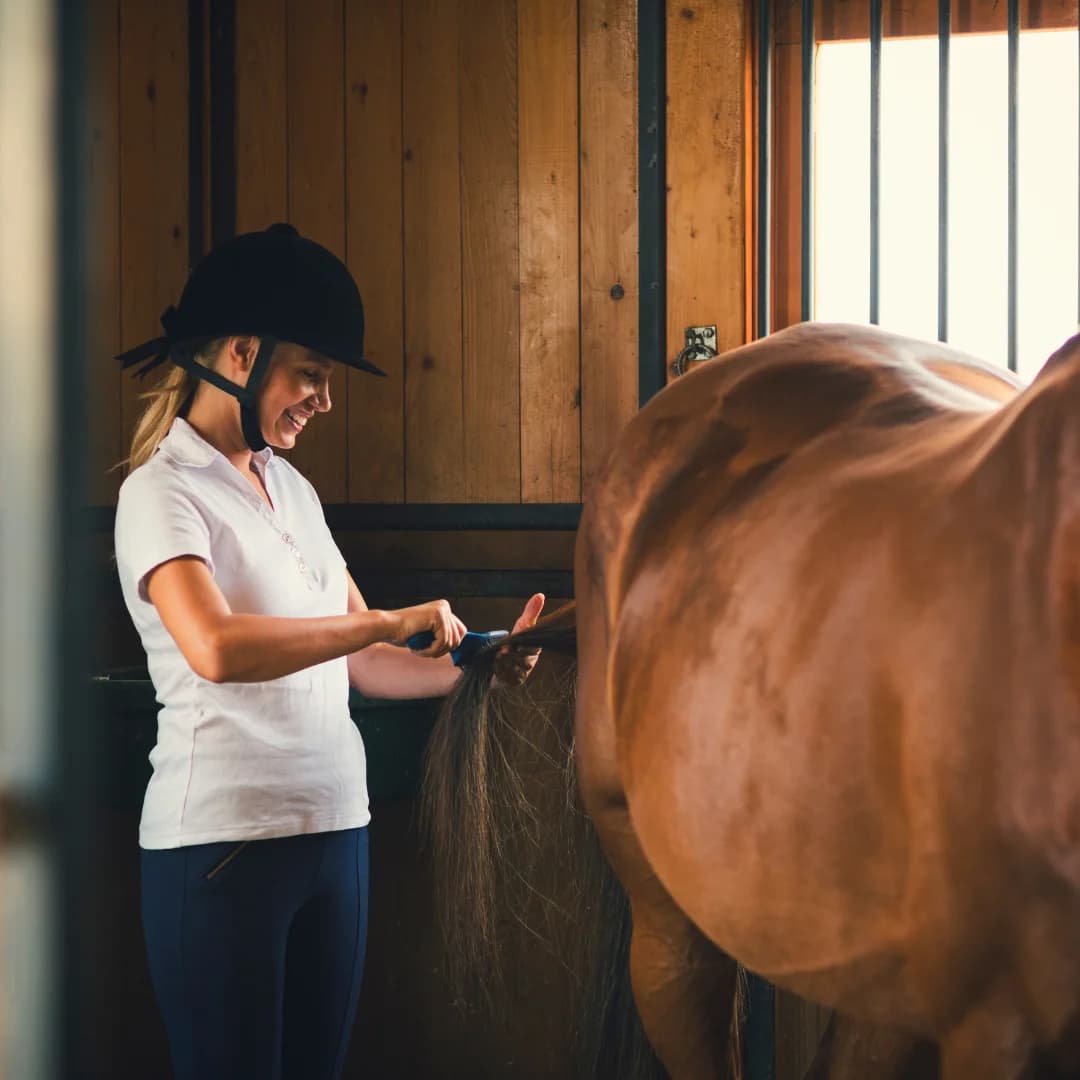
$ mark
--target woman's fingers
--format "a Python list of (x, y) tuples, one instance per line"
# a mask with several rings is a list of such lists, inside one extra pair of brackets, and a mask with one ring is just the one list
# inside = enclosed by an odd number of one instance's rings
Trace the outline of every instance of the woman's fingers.
[[(535, 666), (541, 650), (535, 647), (525, 648), (510, 643), (500, 649), (494, 664), (493, 684), (508, 686), (522, 685), (529, 676)], [(532, 627), (536, 622), (544, 606), (545, 598), (541, 592), (530, 597), (513, 627), (513, 633), (519, 633)]]
[(448, 602), (444, 600), (436, 600), (397, 612), (403, 626), (398, 638), (394, 638), (399, 644), (420, 633), (431, 633), (432, 641), (424, 647), (412, 650), (418, 655), (427, 658), (436, 658), (457, 647), (466, 633), (465, 624), (453, 612)]
[(530, 597), (512, 629), (513, 634), (529, 628), (535, 624), (541, 613), (545, 602), (545, 596), (541, 592)]

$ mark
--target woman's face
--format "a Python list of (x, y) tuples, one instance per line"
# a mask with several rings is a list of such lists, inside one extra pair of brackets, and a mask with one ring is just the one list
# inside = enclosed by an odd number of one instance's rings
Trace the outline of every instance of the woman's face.
[(281, 449), (293, 449), (298, 437), (316, 413), (330, 411), (329, 380), (333, 363), (317, 353), (297, 345), (283, 342), (276, 347), (259, 396), (259, 417), (263, 436), (269, 445)]

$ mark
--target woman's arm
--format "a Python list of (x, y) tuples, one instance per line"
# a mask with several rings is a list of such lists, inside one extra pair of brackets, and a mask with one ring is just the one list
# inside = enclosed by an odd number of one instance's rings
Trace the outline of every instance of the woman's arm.
[[(448, 653), (433, 661), (428, 656), (428, 652), (421, 654), (408, 649), (380, 642), (375, 642), (348, 655), (349, 678), (352, 685), (367, 697), (383, 699), (409, 699), (444, 696), (451, 690), (462, 672), (454, 666)], [(363, 596), (351, 576), (347, 573), (349, 615), (363, 616), (370, 613)]]
[(440, 657), (459, 643), (466, 629), (444, 600), (393, 611), (354, 610), (352, 600), (345, 615), (313, 618), (291, 618), (233, 613), (203, 560), (193, 557), (178, 557), (161, 564), (146, 576), (146, 593), (190, 666), (198, 675), (212, 682), (256, 682), (277, 678), (338, 657), (349, 655), (376, 643), (405, 640), (414, 634), (430, 629), (435, 635), (434, 644), (413, 659), (420, 664), (432, 662), (421, 657)]

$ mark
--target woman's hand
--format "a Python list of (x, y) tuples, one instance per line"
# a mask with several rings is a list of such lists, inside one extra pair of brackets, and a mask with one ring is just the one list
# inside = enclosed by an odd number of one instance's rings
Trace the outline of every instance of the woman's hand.
[[(541, 652), (539, 648), (527, 650), (510, 644), (500, 648), (494, 663), (494, 676), (491, 684), (501, 686), (517, 686), (523, 684), (534, 668)], [(530, 597), (512, 629), (513, 634), (532, 627), (537, 621), (542, 611), (545, 601), (545, 595), (538, 593)]]
[(443, 655), (457, 646), (465, 635), (466, 626), (452, 611), (448, 602), (442, 599), (390, 612), (396, 623), (389, 640), (394, 644), (403, 645), (414, 635), (426, 631), (434, 633), (434, 641), (427, 648), (415, 650), (416, 655), (433, 658)]

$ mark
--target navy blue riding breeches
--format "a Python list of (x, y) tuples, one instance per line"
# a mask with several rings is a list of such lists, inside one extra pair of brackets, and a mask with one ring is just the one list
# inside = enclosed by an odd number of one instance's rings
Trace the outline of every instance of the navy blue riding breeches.
[(368, 903), (368, 828), (246, 842), (224, 842), (141, 852), (143, 923), (154, 989), (165, 1020), (176, 1080), (329, 1080), (340, 1076), (356, 1011), (366, 943)]

